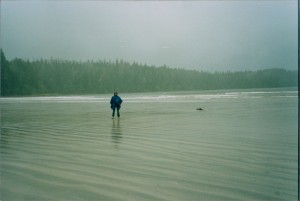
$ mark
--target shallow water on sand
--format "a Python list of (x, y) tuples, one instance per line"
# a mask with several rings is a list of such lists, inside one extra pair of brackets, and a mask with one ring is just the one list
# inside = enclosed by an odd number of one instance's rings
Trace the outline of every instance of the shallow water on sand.
[[(112, 119), (109, 104), (110, 95), (53, 97), (1, 98), (1, 201), (37, 200), (41, 201), (112, 200), (132, 201), (153, 200), (187, 201), (196, 200), (297, 200), (297, 154), (298, 150), (297, 119), (298, 89), (261, 89), (259, 90), (245, 90), (163, 93), (120, 94), (124, 101), (121, 110), (121, 118)], [(197, 107), (205, 109), (198, 112)]]

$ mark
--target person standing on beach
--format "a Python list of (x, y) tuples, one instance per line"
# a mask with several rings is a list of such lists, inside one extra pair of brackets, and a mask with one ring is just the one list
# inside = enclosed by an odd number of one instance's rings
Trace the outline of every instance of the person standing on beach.
[(115, 111), (117, 108), (117, 116), (120, 117), (120, 115), (119, 111), (121, 107), (121, 103), (123, 102), (121, 98), (119, 97), (117, 92), (115, 92), (110, 101), (111, 107), (112, 111), (113, 109), (112, 115), (113, 119), (115, 115)]

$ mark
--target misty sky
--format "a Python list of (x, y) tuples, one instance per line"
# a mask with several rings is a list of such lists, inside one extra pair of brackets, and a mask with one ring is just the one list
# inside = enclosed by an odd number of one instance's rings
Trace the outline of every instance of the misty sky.
[(96, 60), (103, 59), (110, 60), (121, 59), (131, 62), (160, 66), (165, 64), (170, 67), (213, 71), (242, 70), (253, 70), (271, 68), (283, 68), (296, 70), (298, 59), (297, 1), (276, 0), (272, 1), (195, 1), (29, 1), (13, 1), (1, 0), (1, 47), (8, 59), (21, 58), (25, 59), (56, 58), (72, 60)]

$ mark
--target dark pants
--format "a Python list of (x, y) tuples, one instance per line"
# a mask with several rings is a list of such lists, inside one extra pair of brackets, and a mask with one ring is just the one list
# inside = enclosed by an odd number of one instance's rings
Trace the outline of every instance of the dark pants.
[(113, 112), (112, 115), (114, 118), (115, 114), (115, 110), (117, 110), (117, 116), (120, 117), (120, 112), (119, 114), (120, 107), (114, 107), (112, 108)]

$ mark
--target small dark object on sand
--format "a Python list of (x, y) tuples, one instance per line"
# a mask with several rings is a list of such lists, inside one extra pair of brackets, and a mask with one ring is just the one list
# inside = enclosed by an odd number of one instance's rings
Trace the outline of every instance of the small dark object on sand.
[(205, 110), (202, 108), (196, 108), (196, 110)]

